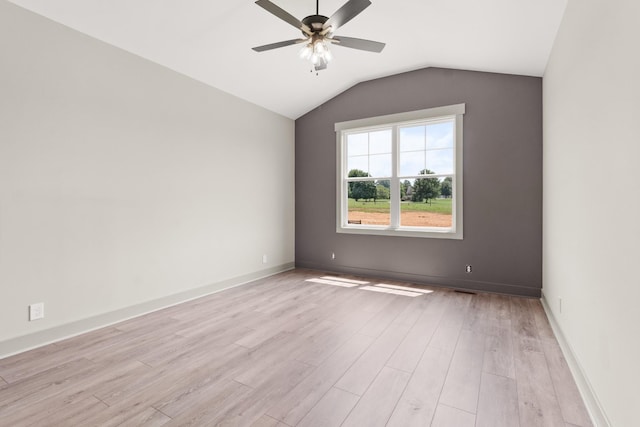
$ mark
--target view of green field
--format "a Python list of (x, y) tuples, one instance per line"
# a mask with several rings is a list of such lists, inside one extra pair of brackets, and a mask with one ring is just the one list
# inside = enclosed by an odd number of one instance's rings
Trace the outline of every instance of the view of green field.
[[(406, 201), (401, 203), (401, 211), (405, 211), (409, 212), (413, 211), (422, 212), (430, 212), (451, 215), (452, 211), (452, 198), (438, 198), (436, 199), (432, 199), (429, 203)], [(348, 208), (350, 212), (354, 211), (369, 212), (381, 212), (379, 213), (389, 212), (390, 208), (390, 204), (388, 199), (373, 201), (368, 201), (360, 200), (356, 202), (354, 199), (349, 199)]]

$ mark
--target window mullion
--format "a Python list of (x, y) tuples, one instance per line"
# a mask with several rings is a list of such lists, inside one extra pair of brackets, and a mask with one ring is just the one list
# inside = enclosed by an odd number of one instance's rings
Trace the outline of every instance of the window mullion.
[(392, 132), (392, 176), (390, 182), (390, 224), (391, 228), (396, 229), (400, 227), (400, 188), (398, 175), (399, 151), (399, 130), (398, 126), (394, 126)]

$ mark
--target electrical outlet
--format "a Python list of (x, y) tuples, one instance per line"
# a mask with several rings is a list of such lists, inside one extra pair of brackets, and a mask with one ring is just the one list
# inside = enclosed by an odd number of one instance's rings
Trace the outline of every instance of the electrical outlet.
[(466, 265), (465, 268), (465, 272), (468, 273), (472, 273), (472, 266), (470, 265)]
[(37, 303), (35, 304), (31, 304), (29, 307), (29, 320), (32, 321), (44, 318), (44, 303)]
[(265, 264), (268, 262), (268, 259), (266, 254), (265, 253), (262, 257), (262, 263)]
[(331, 255), (331, 259), (334, 260), (336, 259), (335, 253), (332, 252)]

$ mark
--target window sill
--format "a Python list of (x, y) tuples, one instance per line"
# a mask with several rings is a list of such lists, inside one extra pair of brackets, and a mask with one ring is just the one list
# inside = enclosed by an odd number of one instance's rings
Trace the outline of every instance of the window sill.
[(335, 228), (337, 233), (348, 234), (373, 235), (384, 236), (407, 237), (429, 238), (462, 240), (463, 236), (462, 231), (454, 231), (450, 228), (428, 228), (406, 227), (394, 228), (382, 226), (373, 226), (349, 225)]

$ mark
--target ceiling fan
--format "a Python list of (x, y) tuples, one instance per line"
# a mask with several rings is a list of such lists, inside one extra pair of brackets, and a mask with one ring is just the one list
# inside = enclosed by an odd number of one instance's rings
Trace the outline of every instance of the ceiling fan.
[(379, 53), (386, 47), (383, 43), (357, 38), (339, 36), (332, 33), (359, 14), (371, 4), (371, 0), (349, 0), (330, 17), (319, 15), (319, 0), (316, 0), (316, 14), (305, 17), (301, 21), (276, 5), (269, 0), (257, 0), (256, 4), (291, 25), (302, 31), (304, 38), (295, 39), (254, 47), (253, 51), (260, 52), (297, 44), (305, 44), (300, 53), (301, 58), (310, 60), (316, 71), (325, 69), (332, 57), (328, 47), (331, 44), (367, 51)]

